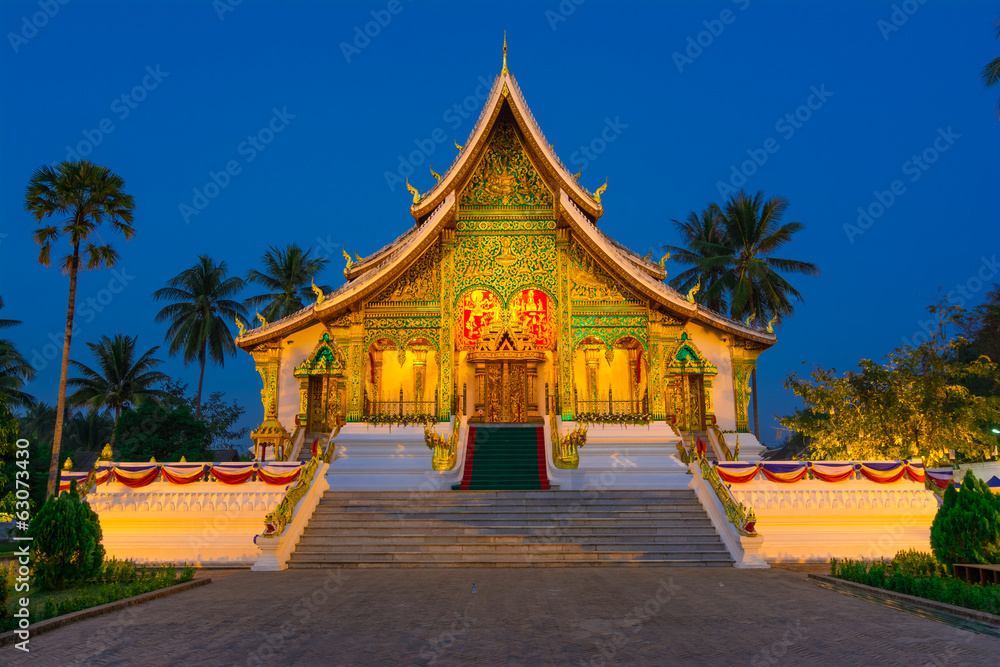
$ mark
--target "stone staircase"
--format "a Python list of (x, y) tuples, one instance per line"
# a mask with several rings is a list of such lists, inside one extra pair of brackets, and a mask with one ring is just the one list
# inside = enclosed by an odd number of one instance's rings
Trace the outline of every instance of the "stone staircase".
[(360, 567), (532, 567), (667, 565), (674, 566), (732, 566), (732, 560), (693, 491), (584, 491), (340, 492), (329, 490), (317, 506), (289, 561), (289, 568)]
[(318, 437), (320, 447), (325, 448), (329, 438), (329, 433), (309, 433), (305, 435), (302, 446), (299, 452), (297, 460), (301, 462), (308, 462), (311, 458), (311, 450), (313, 441)]

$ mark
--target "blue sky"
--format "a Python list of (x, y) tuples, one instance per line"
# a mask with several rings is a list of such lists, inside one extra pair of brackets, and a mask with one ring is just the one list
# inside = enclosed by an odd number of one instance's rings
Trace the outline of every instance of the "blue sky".
[[(342, 284), (340, 244), (365, 256), (412, 226), (408, 193), (394, 179), (415, 150), (429, 154), (410, 179), (424, 190), (432, 183), (427, 163), (443, 174), (478, 117), (482, 87), (500, 71), (503, 30), (508, 31), (509, 65), (550, 143), (591, 190), (608, 179), (602, 228), (641, 253), (677, 240), (669, 220), (722, 198), (732, 184), (790, 199), (787, 219), (806, 224), (786, 254), (820, 265), (820, 278), (793, 277), (806, 300), (779, 333), (779, 344), (761, 357), (758, 381), (762, 440), (776, 442), (773, 416), (792, 412), (797, 400), (780, 386), (786, 374), (815, 364), (847, 370), (863, 357), (878, 359), (920, 332), (938, 288), (973, 306), (1000, 277), (996, 212), (999, 90), (983, 90), (978, 73), (1000, 50), (991, 30), (1000, 10), (986, 2), (598, 2), (290, 2), (99, 2), (44, 0), (0, 4), (0, 193), (0, 288), (5, 316), (25, 323), (6, 333), (42, 371), (28, 389), (43, 400), (55, 401), (68, 283), (56, 268), (40, 268), (23, 202), (24, 187), (35, 168), (81, 154), (122, 174), (137, 202), (134, 240), (113, 239), (122, 258), (118, 275), (106, 270), (82, 275), (77, 307), (89, 309), (74, 336), (73, 359), (90, 361), (84, 342), (120, 332), (137, 333), (143, 349), (164, 343), (151, 293), (206, 252), (243, 276), (270, 245), (302, 244), (331, 255), (325, 283)], [(206, 391), (222, 390), (248, 407), (247, 426), (260, 422), (259, 381), (248, 355), (241, 354), (206, 373)], [(171, 358), (164, 370), (195, 385), (198, 370)], [(611, 123), (616, 139), (588, 158), (583, 151)], [(447, 140), (430, 139), (440, 127)]]

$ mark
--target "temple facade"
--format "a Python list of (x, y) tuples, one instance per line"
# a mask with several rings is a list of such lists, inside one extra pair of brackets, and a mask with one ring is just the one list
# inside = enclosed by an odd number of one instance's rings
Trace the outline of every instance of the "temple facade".
[(755, 443), (748, 424), (749, 380), (759, 354), (777, 341), (773, 333), (728, 319), (667, 286), (665, 267), (618, 244), (601, 226), (605, 185), (590, 193), (564, 165), (543, 135), (506, 64), (501, 69), (474, 129), (448, 170), (423, 194), (411, 186), (413, 224), (397, 239), (365, 258), (347, 258), (344, 285), (288, 318), (241, 332), (236, 344), (252, 356), (262, 379), (263, 423), (253, 432), (254, 441), (279, 455), (304, 434), (328, 434), (340, 424), (467, 423), (569, 421), (666, 424), (674, 433), (743, 433), (744, 448)]

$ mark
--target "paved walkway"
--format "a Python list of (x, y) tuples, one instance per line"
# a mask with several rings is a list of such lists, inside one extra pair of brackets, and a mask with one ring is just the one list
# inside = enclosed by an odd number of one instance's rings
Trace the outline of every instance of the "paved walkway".
[(32, 639), (28, 656), (8, 646), (0, 648), (0, 664), (168, 665), (172, 667), (204, 665), (613, 665), (617, 664), (768, 665), (995, 665), (1000, 651), (1000, 639), (969, 632), (818, 587), (799, 573), (782, 570), (746, 571), (710, 568), (555, 568), (547, 569), (461, 569), (325, 570), (230, 574), (200, 588), (62, 628)]

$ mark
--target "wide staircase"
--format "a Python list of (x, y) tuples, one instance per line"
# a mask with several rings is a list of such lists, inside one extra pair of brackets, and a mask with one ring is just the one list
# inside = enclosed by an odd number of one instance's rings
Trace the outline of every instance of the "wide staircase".
[(305, 435), (302, 446), (299, 452), (297, 460), (301, 462), (308, 462), (312, 456), (312, 443), (317, 440), (321, 451), (325, 448), (329, 438), (329, 433), (316, 432), (318, 433), (309, 433)]
[(549, 486), (545, 464), (544, 430), (540, 427), (524, 426), (472, 426), (469, 430), (462, 483), (452, 486), (453, 490), (547, 490)]
[(532, 567), (669, 565), (674, 566), (732, 566), (732, 560), (693, 491), (516, 491), (370, 492), (329, 490), (318, 504), (288, 564), (292, 568), (352, 567)]

